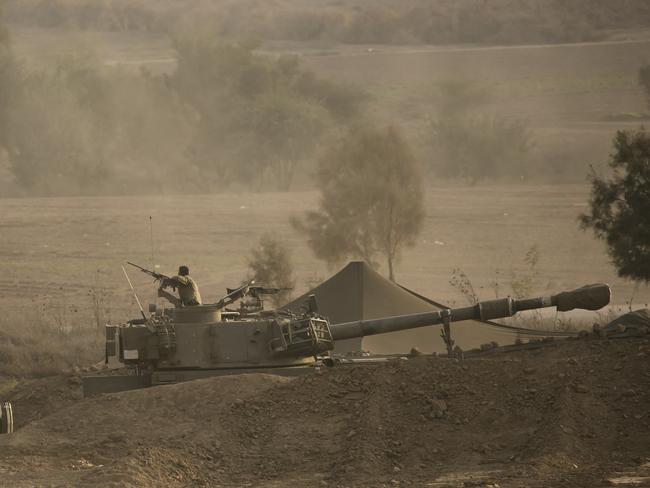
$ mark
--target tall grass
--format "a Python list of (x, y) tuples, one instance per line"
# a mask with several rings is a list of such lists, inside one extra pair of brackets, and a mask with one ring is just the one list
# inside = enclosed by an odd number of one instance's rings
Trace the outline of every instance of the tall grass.
[(25, 313), (13, 312), (3, 314), (0, 318), (0, 376), (7, 376), (33, 378), (63, 373), (98, 362), (103, 357), (103, 331), (94, 324), (90, 316), (87, 321), (83, 315), (69, 320), (66, 311), (58, 307), (46, 306)]

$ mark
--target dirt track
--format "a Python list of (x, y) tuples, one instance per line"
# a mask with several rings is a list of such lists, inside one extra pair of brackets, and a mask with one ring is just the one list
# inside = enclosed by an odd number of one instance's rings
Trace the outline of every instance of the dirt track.
[(387, 364), (335, 368), (294, 380), (265, 375), (225, 377), (79, 400), (75, 378), (59, 378), (21, 385), (13, 393), (17, 418), (37, 419), (40, 410), (53, 412), (0, 439), (0, 478), (5, 486), (243, 486), (266, 487), (311, 486), (495, 486), (504, 487), (609, 486), (607, 479), (630, 470), (640, 476), (650, 456), (650, 344), (646, 338), (611, 341), (589, 340), (555, 342), (539, 350), (502, 354), (458, 362), (429, 357)]

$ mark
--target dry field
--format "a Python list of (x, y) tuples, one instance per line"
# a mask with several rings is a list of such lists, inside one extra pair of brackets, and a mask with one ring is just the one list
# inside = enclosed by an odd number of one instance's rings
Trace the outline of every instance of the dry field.
[[(238, 284), (247, 274), (247, 253), (264, 232), (276, 232), (292, 249), (299, 294), (309, 283), (333, 272), (314, 259), (301, 236), (289, 227), (288, 216), (317, 206), (317, 192), (158, 196), (144, 197), (0, 199), (0, 228), (4, 234), (0, 244), (1, 305), (7, 310), (33, 308), (35, 303), (46, 303), (55, 308), (64, 304), (81, 312), (98, 307), (88, 292), (105, 291), (101, 306), (112, 320), (123, 319), (137, 312), (120, 267), (127, 259), (151, 268), (152, 262), (151, 215), (153, 227), (153, 260), (161, 272), (173, 273), (179, 264), (187, 263), (200, 284), (205, 300), (219, 298), (227, 286)], [(416, 247), (406, 250), (397, 270), (397, 280), (410, 288), (440, 300), (462, 303), (462, 297), (448, 284), (453, 268), (463, 268), (482, 298), (494, 297), (493, 281), (498, 280), (506, 293), (511, 276), (527, 272), (522, 259), (531, 246), (537, 246), (540, 257), (534, 288), (536, 292), (558, 291), (598, 280), (612, 284), (615, 303), (622, 304), (632, 296), (633, 285), (616, 277), (602, 244), (578, 229), (577, 215), (584, 210), (589, 187), (585, 185), (523, 186), (432, 187), (426, 194), (427, 220)], [(146, 276), (132, 269), (130, 276), (146, 303), (155, 289)], [(641, 303), (648, 302), (650, 292), (642, 287), (635, 299)]]

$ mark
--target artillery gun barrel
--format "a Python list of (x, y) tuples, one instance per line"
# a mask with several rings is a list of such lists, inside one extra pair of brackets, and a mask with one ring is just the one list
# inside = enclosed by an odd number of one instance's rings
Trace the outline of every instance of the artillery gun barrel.
[(569, 311), (574, 309), (597, 310), (607, 305), (610, 301), (611, 293), (609, 286), (603, 283), (590, 285), (571, 291), (560, 293), (556, 295), (526, 299), (518, 299), (506, 298), (480, 302), (473, 306), (407, 315), (350, 322), (331, 325), (332, 337), (334, 341), (404, 330), (444, 323), (446, 319), (452, 322), (475, 319), (483, 321), (513, 316), (516, 312), (551, 307), (557, 307), (558, 311)]

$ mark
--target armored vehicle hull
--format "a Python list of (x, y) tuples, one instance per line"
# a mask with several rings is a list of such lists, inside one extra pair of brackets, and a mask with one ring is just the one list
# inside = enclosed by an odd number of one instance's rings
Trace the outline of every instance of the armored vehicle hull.
[(556, 306), (559, 312), (575, 309), (597, 310), (608, 304), (610, 299), (610, 290), (607, 284), (597, 284), (551, 296), (519, 300), (509, 298), (480, 302), (474, 306), (415, 314), (349, 322), (331, 326), (326, 318), (318, 315), (315, 297), (310, 299), (301, 314), (288, 311), (257, 311), (251, 314), (226, 311), (219, 304), (194, 306), (153, 312), (147, 317), (119, 325), (106, 325), (106, 361), (117, 360), (125, 366), (130, 374), (93, 376), (84, 379), (84, 390), (87, 395), (182, 381), (215, 375), (260, 372), (288, 375), (296, 375), (313, 370), (314, 366), (322, 364), (334, 347), (334, 341), (442, 324), (441, 335), (447, 347), (447, 356), (452, 358), (454, 342), (451, 336), (451, 323), (471, 319), (487, 320), (512, 316), (520, 311)]

